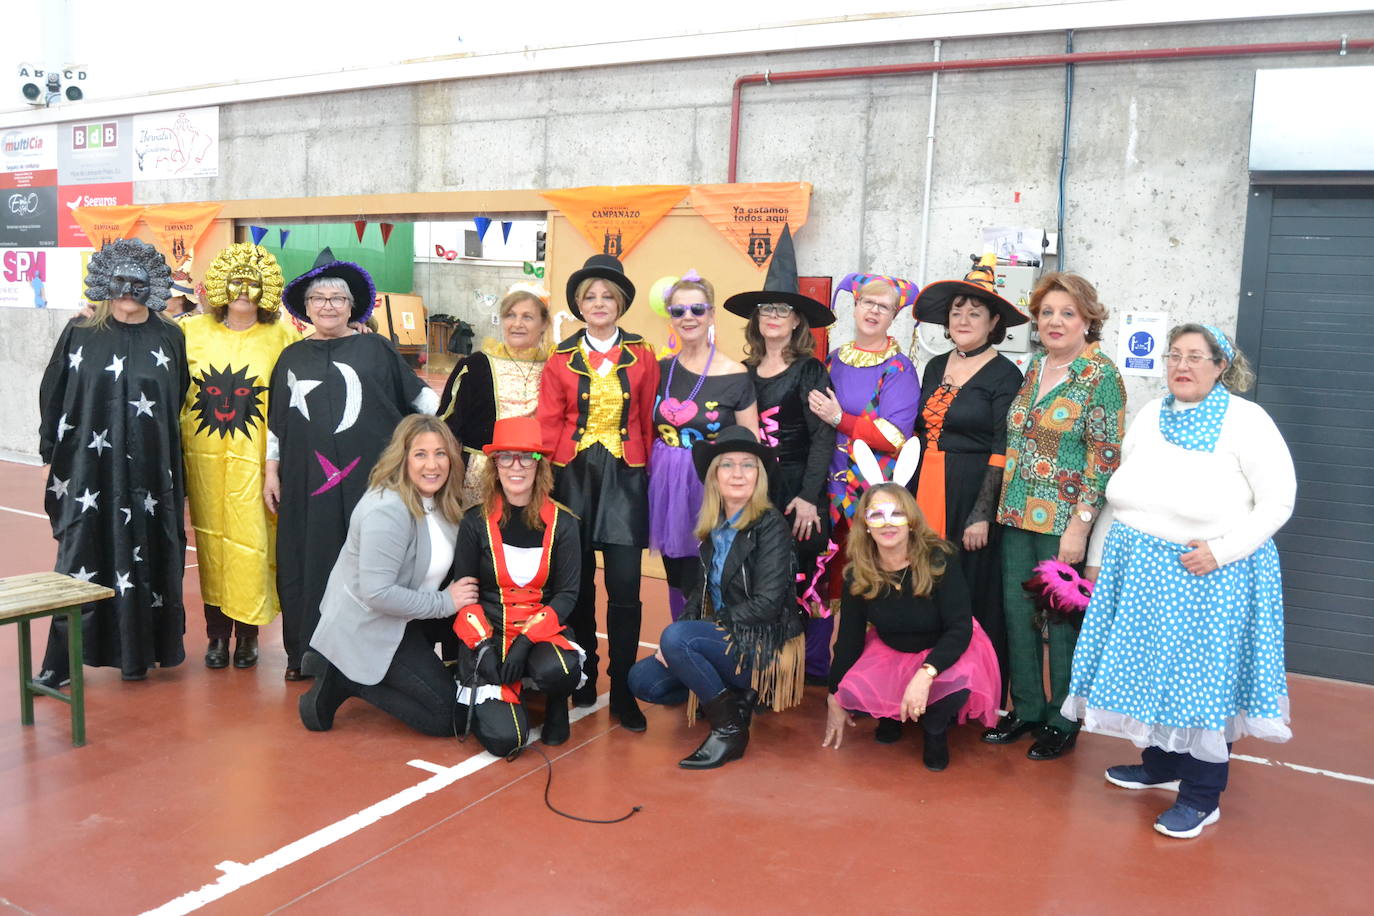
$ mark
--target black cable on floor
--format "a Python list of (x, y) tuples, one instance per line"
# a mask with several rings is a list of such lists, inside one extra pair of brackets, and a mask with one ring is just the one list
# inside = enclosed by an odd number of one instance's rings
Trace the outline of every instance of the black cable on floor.
[(549, 810), (561, 816), (579, 822), (591, 824), (612, 824), (624, 822), (642, 810), (642, 806), (638, 805), (633, 806), (625, 815), (612, 819), (593, 819), (570, 814), (559, 809), (551, 803), (550, 794), (553, 771), (552, 766), (552, 761), (542, 749), (532, 744), (528, 744), (514, 751), (507, 759), (512, 760), (519, 755), (520, 751), (528, 748), (537, 752), (544, 759), (547, 769), (547, 778), (544, 793), (544, 801)]

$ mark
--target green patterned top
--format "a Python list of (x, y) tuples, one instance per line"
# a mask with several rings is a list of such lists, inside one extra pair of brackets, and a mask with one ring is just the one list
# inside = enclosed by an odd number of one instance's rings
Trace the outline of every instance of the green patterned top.
[(1006, 461), (997, 519), (1000, 524), (1035, 532), (1062, 535), (1078, 502), (1099, 509), (1104, 503), (1107, 483), (1119, 464), (1126, 395), (1120, 373), (1097, 343), (1091, 343), (1070, 365), (1064, 380), (1032, 405), (1046, 355), (1043, 351), (1032, 359), (1024, 383), (1009, 410)]

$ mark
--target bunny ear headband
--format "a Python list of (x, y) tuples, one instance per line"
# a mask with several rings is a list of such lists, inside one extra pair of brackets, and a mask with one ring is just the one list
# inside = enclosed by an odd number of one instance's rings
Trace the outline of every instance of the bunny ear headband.
[(870, 273), (850, 273), (840, 280), (836, 287), (832, 300), (831, 310), (834, 311), (840, 292), (846, 291), (856, 298), (863, 286), (874, 280), (882, 280), (894, 289), (898, 294), (897, 311), (914, 304), (920, 289), (910, 281), (894, 276)]
[(857, 468), (869, 487), (885, 483), (894, 483), (905, 487), (913, 477), (920, 461), (921, 451), (919, 437), (913, 436), (906, 440), (898, 454), (891, 478), (885, 477), (870, 446), (860, 438), (853, 441), (852, 453)]

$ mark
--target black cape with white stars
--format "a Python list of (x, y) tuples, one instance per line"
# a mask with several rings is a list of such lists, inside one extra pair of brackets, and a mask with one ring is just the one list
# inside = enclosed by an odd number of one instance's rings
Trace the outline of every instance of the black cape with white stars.
[[(85, 664), (120, 667), (124, 674), (137, 674), (154, 665), (173, 666), (184, 660), (183, 637), (185, 621), (182, 593), (186, 540), (183, 518), (184, 482), (179, 416), (189, 383), (183, 334), (177, 326), (151, 313), (144, 323), (126, 324), (110, 318), (107, 327), (85, 327), (69, 322), (58, 341), (40, 386), (40, 454), (50, 467), (44, 503), (58, 547), (55, 570), (115, 589), (115, 597), (86, 606), (82, 613)], [(65, 618), (54, 620), (49, 647), (65, 647)]]
[(270, 385), (268, 427), (279, 443), (280, 498), (277, 540), (277, 587), (283, 615), (283, 640), (289, 668), (297, 668), (319, 621), (319, 606), (331, 571), (347, 536), (352, 511), (367, 488), (369, 474), (403, 416), (416, 412), (413, 402), (425, 386), (382, 335), (361, 333), (334, 339), (307, 338), (284, 348), (274, 368)]

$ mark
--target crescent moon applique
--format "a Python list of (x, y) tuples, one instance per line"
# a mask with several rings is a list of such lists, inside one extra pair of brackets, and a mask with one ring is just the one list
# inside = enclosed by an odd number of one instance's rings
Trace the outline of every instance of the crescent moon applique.
[(334, 366), (339, 372), (345, 382), (345, 405), (340, 421), (334, 432), (339, 433), (351, 428), (357, 420), (360, 414), (362, 397), (361, 382), (355, 369), (346, 363), (334, 362)]

